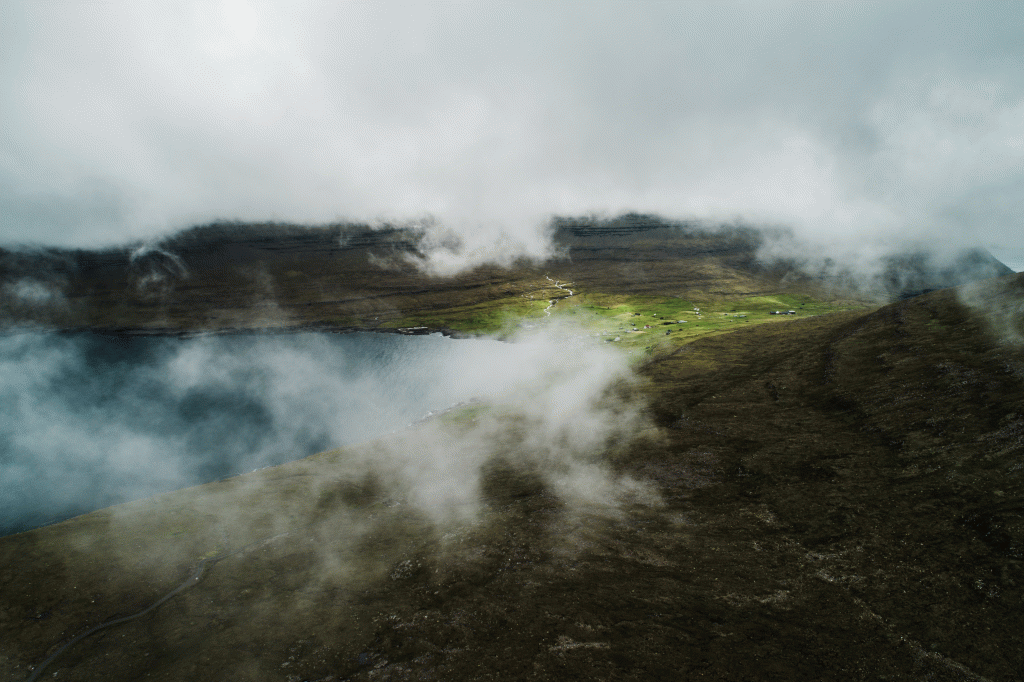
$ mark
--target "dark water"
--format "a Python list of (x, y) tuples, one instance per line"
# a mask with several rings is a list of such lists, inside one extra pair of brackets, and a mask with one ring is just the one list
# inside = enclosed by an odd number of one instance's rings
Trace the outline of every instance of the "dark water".
[(336, 446), (365, 440), (399, 429), (428, 414), (493, 390), (490, 367), (514, 364), (512, 347), (497, 342), (376, 334), (244, 335), (185, 339), (77, 334), (22, 334), (0, 337), (0, 536), (17, 532), (106, 506), (297, 459)]

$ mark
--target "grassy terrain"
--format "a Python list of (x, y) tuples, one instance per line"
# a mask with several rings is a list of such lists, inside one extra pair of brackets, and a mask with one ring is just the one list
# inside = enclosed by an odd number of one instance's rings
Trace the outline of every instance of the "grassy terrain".
[(388, 321), (387, 326), (393, 328), (403, 328), (423, 326), (433, 329), (448, 329), (473, 334), (502, 336), (511, 333), (525, 321), (543, 318), (551, 298), (558, 298), (568, 295), (543, 280), (526, 279), (514, 283), (510, 281), (502, 294), (488, 300), (467, 305), (446, 307), (435, 311), (427, 310)]
[(388, 450), (408, 453), (407, 467), (423, 466), (417, 452), (443, 429), (442, 447), (457, 453), (461, 436), (495, 415), (483, 404), (462, 405), (393, 437), (125, 505), (0, 539), (0, 679), (20, 680), (64, 642), (99, 623), (140, 611), (181, 583), (203, 559), (230, 551), (193, 584), (149, 614), (83, 639), (45, 671), (60, 680), (506, 680), (1024, 680), (1021, 611), (1024, 600), (1024, 353), (1024, 278), (1007, 277), (964, 292), (940, 291), (880, 308), (809, 284), (801, 289), (754, 265), (749, 235), (646, 233), (634, 240), (582, 231), (569, 235), (570, 258), (551, 263), (479, 268), (454, 278), (432, 278), (406, 265), (373, 235), (346, 249), (228, 243), (215, 253), (182, 251), (193, 274), (165, 291), (145, 295), (96, 266), (50, 326), (86, 324), (130, 330), (343, 327), (390, 329), (419, 326), (502, 336), (551, 317), (632, 353), (641, 381), (614, 389), (643, 407), (646, 423), (633, 437), (587, 454), (616, 473), (655, 487), (660, 501), (626, 500), (616, 508), (570, 504), (538, 470), (527, 426), (509, 418), (483, 437), (502, 452), (482, 465), (477, 514), (464, 523), (440, 523), (404, 497), (389, 471), (355, 474), (349, 463)]
[[(832, 302), (819, 300), (809, 295), (780, 294), (776, 296), (696, 298), (685, 300), (673, 297), (593, 293), (581, 292), (574, 296), (560, 299), (551, 310), (553, 318), (568, 320), (593, 335), (597, 335), (634, 353), (646, 353), (672, 351), (701, 337), (729, 332), (753, 325), (772, 323), (866, 307), (848, 302)], [(775, 315), (771, 312), (795, 310), (795, 315)]]
[[(426, 312), (390, 320), (382, 325), (391, 328), (427, 327), (434, 329), (450, 329), (465, 333), (508, 337), (525, 328), (535, 327), (547, 319), (571, 323), (573, 328), (617, 345), (633, 355), (644, 356), (659, 352), (670, 351), (704, 336), (730, 332), (745, 326), (779, 322), (852, 309), (865, 309), (865, 305), (854, 302), (821, 300), (809, 295), (779, 294), (773, 296), (694, 298), (686, 300), (675, 297), (629, 294), (592, 293), (575, 289), (573, 284), (557, 279), (573, 293), (553, 287), (548, 280), (521, 283), (522, 292), (472, 305), (455, 307), (436, 312)], [(772, 312), (795, 310), (795, 315), (777, 315)]]
[[(529, 467), (496, 460), (484, 469), (480, 515), (470, 525), (439, 526), (389, 491), (384, 479), (347, 475), (346, 459), (392, 444), (372, 443), (115, 508), (0, 540), (0, 674), (18, 681), (61, 642), (97, 622), (136, 612), (181, 582), (201, 558), (244, 547), (215, 564), (201, 581), (145, 617), (82, 640), (47, 671), (65, 680), (312, 680), (433, 679), (1010, 680), (1020, 679), (1024, 476), (1020, 464), (1024, 415), (1024, 357), (1018, 347), (999, 343), (997, 321), (1022, 330), (1019, 309), (1024, 287), (1019, 279), (991, 284), (982, 297), (993, 305), (970, 309), (949, 290), (877, 309), (808, 315), (776, 324), (765, 312), (792, 298), (758, 298), (733, 307), (762, 315), (763, 324), (732, 322), (654, 357), (639, 368), (647, 382), (631, 388), (646, 400), (653, 428), (604, 457), (617, 471), (657, 485), (661, 505), (628, 504), (613, 513), (567, 507)], [(632, 316), (679, 315), (678, 299), (609, 296), (581, 293), (555, 314), (588, 318), (595, 329)], [(470, 404), (439, 417), (456, 429), (469, 429), (485, 408)], [(415, 429), (405, 435), (405, 448), (419, 443)], [(701, 315), (734, 313), (711, 304)]]

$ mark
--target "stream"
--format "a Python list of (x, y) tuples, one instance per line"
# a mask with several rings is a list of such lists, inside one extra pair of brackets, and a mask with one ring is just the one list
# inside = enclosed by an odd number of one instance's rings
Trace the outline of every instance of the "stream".
[[(570, 298), (575, 292), (560, 284), (558, 280), (554, 280), (545, 274), (545, 278), (549, 281), (552, 282), (555, 287), (568, 292)], [(550, 299), (548, 306), (543, 310), (548, 317), (551, 315), (551, 310), (557, 301), (562, 299)]]

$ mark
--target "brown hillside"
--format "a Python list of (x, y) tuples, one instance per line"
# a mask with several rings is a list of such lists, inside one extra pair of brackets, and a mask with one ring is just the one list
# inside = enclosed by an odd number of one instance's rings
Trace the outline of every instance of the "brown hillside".
[[(868, 312), (850, 312), (752, 327), (695, 342), (645, 364), (646, 396), (656, 428), (625, 448), (605, 454), (620, 469), (659, 486), (664, 507), (630, 506), (620, 515), (570, 513), (530, 472), (495, 462), (484, 485), (489, 512), (478, 526), (447, 537), (413, 510), (390, 502), (376, 481), (346, 482), (333, 480), (331, 454), (109, 510), (0, 540), (0, 674), (15, 681), (89, 625), (136, 612), (176, 586), (220, 546), (243, 550), (218, 560), (200, 581), (143, 618), (109, 628), (74, 645), (46, 670), (65, 680), (312, 680), (429, 679), (1016, 680), (1024, 676), (1021, 611), (1024, 551), (1024, 354), (1006, 340), (1021, 332), (1024, 281), (1017, 275), (960, 291), (945, 290)], [(228, 501), (236, 511), (229, 526), (219, 516)], [(355, 525), (368, 530), (357, 543), (346, 530)]]
[(562, 295), (545, 276), (574, 283), (577, 290), (621, 294), (645, 294), (705, 300), (779, 293), (807, 294), (822, 300), (882, 301), (1011, 272), (988, 254), (968, 251), (952, 264), (936, 265), (926, 253), (890, 258), (870, 282), (839, 269), (814, 269), (797, 259), (762, 262), (757, 258), (761, 245), (776, 233), (751, 227), (672, 222), (653, 216), (629, 214), (612, 219), (555, 218), (551, 227), (557, 257), (545, 262), (519, 261), (508, 267), (483, 265), (450, 277), (431, 276), (418, 267), (428, 248), (458, 249), (458, 243), (435, 244), (422, 228), (345, 225), (310, 227), (281, 224), (218, 223), (189, 229), (151, 246), (90, 251), (34, 250), (0, 250), (0, 325), (6, 327), (32, 323), (52, 327), (161, 332), (309, 327), (379, 329), (418, 325), (496, 331), (495, 315), (538, 313), (533, 304)]

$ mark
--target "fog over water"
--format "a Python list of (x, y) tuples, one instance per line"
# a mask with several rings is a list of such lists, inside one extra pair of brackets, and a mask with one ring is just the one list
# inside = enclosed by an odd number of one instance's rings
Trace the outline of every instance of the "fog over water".
[[(511, 344), (488, 340), (455, 340), (436, 335), (411, 337), (387, 334), (323, 334), (210, 336), (191, 338), (115, 337), (86, 333), (64, 334), (26, 333), (0, 337), (0, 452), (0, 535), (15, 532), (109, 505), (293, 460), (333, 447), (373, 439), (464, 401), (481, 398), (512, 404), (525, 399), (543, 413), (538, 424), (560, 440), (560, 414), (597, 433), (579, 413), (607, 382), (624, 373), (620, 362), (597, 348), (580, 361), (554, 361), (549, 340)], [(443, 458), (454, 448), (440, 443), (414, 443), (421, 460)], [(472, 463), (448, 462), (442, 466), (473, 469), (488, 445), (463, 443), (463, 451), (474, 451)], [(437, 464), (420, 460), (417, 467)]]

